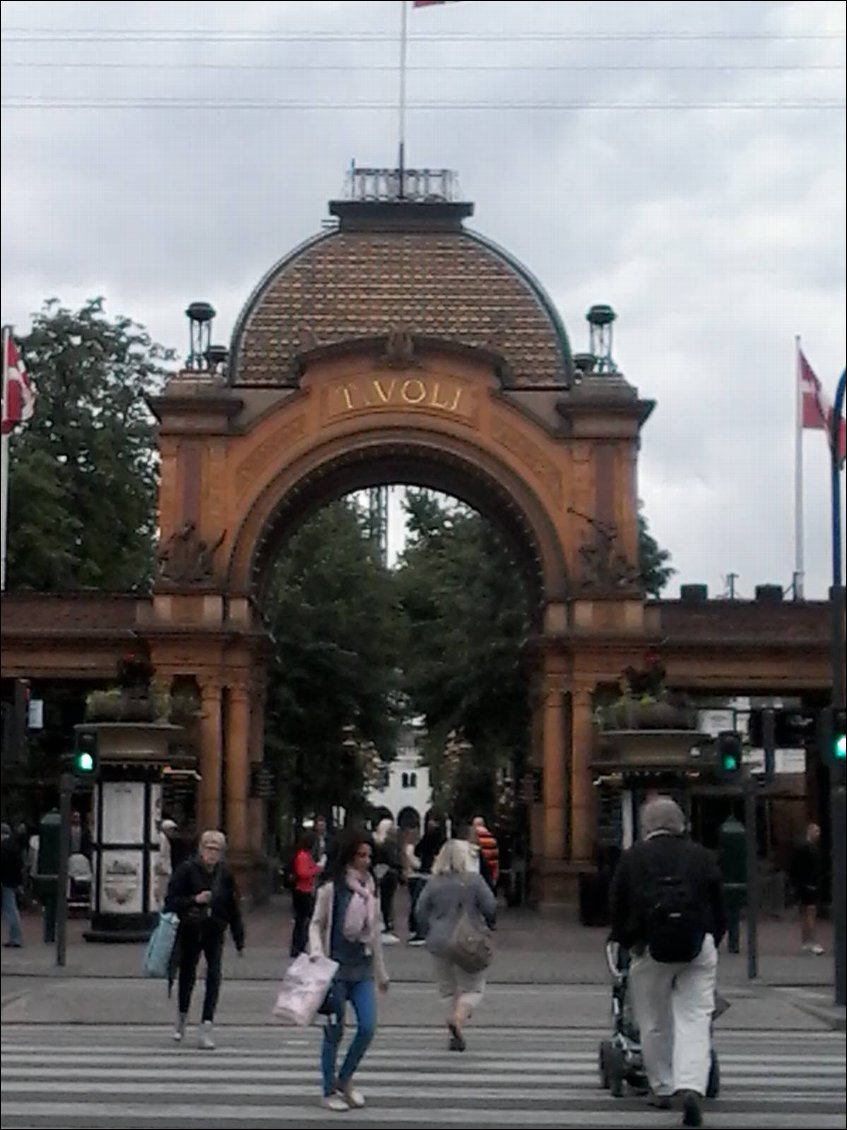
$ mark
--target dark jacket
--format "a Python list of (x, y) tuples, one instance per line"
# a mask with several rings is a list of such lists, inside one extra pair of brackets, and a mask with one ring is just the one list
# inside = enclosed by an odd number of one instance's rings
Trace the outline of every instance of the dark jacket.
[[(224, 932), (229, 925), (237, 950), (244, 948), (244, 930), (237, 888), (234, 878), (224, 864), (218, 863), (212, 871), (208, 870), (196, 855), (180, 864), (171, 876), (164, 904), (164, 911), (176, 913), (179, 917), (181, 929), (198, 929), (209, 922)], [(212, 890), (212, 901), (204, 906), (195, 903), (195, 896), (205, 890)]]
[(9, 836), (3, 839), (0, 845), (0, 863), (2, 870), (2, 887), (16, 888), (21, 885), (23, 877), (23, 859), (19, 848), (13, 837)]
[(610, 894), (611, 934), (613, 940), (629, 948), (647, 945), (644, 900), (641, 896), (647, 876), (684, 874), (690, 882), (694, 899), (701, 906), (705, 931), (712, 934), (718, 946), (726, 932), (726, 916), (720, 871), (713, 855), (702, 846), (682, 837), (666, 834), (659, 834), (634, 845), (623, 854), (614, 877)]
[(430, 875), (435, 858), (446, 841), (446, 835), (442, 827), (438, 825), (427, 830), (414, 849), (414, 852), (421, 862), (420, 874), (424, 876)]
[(790, 863), (790, 875), (792, 884), (796, 892), (803, 893), (816, 890), (820, 882), (822, 868), (820, 851), (817, 846), (806, 839), (795, 846)]

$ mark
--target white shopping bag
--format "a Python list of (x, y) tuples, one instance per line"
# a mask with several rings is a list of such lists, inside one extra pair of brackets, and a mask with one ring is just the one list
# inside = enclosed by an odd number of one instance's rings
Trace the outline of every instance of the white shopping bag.
[(273, 1009), (273, 1015), (279, 1019), (292, 1021), (298, 1025), (307, 1026), (313, 1022), (339, 967), (338, 963), (325, 957), (310, 958), (305, 954), (301, 954), (291, 963), (286, 972)]

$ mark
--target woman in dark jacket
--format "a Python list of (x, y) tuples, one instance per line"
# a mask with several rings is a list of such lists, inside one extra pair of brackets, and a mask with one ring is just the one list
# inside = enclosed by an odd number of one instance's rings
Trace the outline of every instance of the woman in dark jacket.
[(207, 831), (201, 836), (197, 855), (184, 862), (172, 873), (163, 910), (178, 914), (180, 921), (175, 951), (179, 969), (179, 1014), (173, 1037), (176, 1043), (183, 1041), (200, 954), (204, 954), (206, 961), (206, 984), (199, 1047), (209, 1049), (215, 1048), (213, 1025), (222, 976), (222, 955), (226, 928), (230, 928), (237, 950), (241, 955), (244, 945), (244, 931), (235, 879), (222, 860), (227, 838), (220, 831)]

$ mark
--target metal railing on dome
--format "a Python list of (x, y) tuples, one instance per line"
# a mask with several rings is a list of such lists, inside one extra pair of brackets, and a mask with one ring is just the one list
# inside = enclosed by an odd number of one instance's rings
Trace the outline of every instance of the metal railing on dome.
[(458, 191), (458, 179), (455, 171), (448, 169), (410, 169), (386, 168), (367, 168), (353, 166), (347, 174), (346, 195), (347, 200), (368, 202), (405, 200), (416, 202), (447, 202), (456, 200)]

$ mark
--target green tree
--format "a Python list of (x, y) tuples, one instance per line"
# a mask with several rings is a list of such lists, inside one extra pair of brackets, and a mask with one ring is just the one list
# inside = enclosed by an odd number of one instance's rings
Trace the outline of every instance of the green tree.
[[(531, 695), (530, 664), (526, 663), (525, 644), (531, 629), (529, 597), (508, 548), (496, 529), (476, 513), (427, 491), (408, 491), (406, 501), (409, 544), (401, 560), (398, 579), (408, 638), (403, 665), (406, 690), (412, 711), (425, 716), (429, 739), (429, 756), (437, 796), (446, 793), (448, 777), (459, 809), (470, 807), (491, 811), (495, 768), (509, 766), (519, 771), (526, 762), (530, 738)], [(644, 515), (639, 513), (640, 563), (647, 593), (657, 595), (674, 571), (668, 563), (670, 555), (650, 536)], [(447, 743), (450, 733), (465, 739), (457, 770), (456, 741)], [(444, 757), (448, 743), (453, 747), (452, 757)]]
[(519, 571), (499, 531), (474, 512), (426, 492), (409, 491), (406, 502), (410, 540), (399, 565), (398, 584), (408, 633), (403, 662), (404, 683), (412, 712), (425, 716), (429, 739), (429, 754), (437, 796), (445, 792), (445, 749), (450, 733), (461, 734), (465, 744), (454, 784), (458, 807), (481, 807), (489, 812), (493, 801), (493, 768), (521, 762), (528, 748), (530, 716), (529, 676), (523, 650), (531, 626), (529, 599)]
[(322, 509), (287, 540), (275, 565), (264, 606), (265, 621), (272, 637), (273, 659), (269, 675), (266, 720), (266, 745), (278, 769), (283, 794), (293, 796), (296, 818), (339, 804), (350, 810), (352, 802), (361, 803), (363, 768), (355, 748), (372, 741), (386, 760), (392, 756), (398, 707), (399, 616), (392, 573), (383, 568), (367, 535), (366, 522), (353, 503), (341, 501)]
[(643, 513), (643, 505), (639, 500), (638, 528), (639, 540), (639, 564), (645, 591), (649, 596), (658, 597), (676, 571), (669, 563), (671, 555), (669, 551), (660, 547), (649, 531), (647, 520)]
[(22, 354), (37, 391), (36, 413), (10, 444), (8, 586), (43, 591), (88, 588), (121, 591), (146, 587), (153, 577), (156, 515), (157, 463), (154, 422), (145, 398), (159, 390), (172, 352), (153, 342), (145, 329), (125, 317), (107, 318), (102, 298), (89, 300), (78, 310), (71, 310), (50, 299), (34, 317), (31, 332), (21, 339)]

